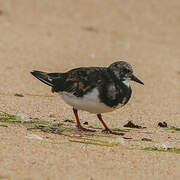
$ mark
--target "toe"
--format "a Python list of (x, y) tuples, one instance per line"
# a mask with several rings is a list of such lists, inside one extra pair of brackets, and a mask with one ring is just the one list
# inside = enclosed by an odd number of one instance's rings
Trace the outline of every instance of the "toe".
[(107, 128), (101, 131), (104, 133), (109, 134), (119, 135), (123, 136), (125, 134), (123, 133), (115, 132), (110, 130), (110, 129)]

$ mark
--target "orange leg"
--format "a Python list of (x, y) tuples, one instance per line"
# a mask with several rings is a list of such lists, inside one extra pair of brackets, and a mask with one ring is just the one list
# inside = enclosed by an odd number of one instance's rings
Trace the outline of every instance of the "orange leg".
[(124, 135), (124, 133), (120, 133), (111, 131), (103, 120), (101, 114), (97, 114), (98, 119), (100, 120), (103, 125), (105, 129), (102, 131), (105, 133), (119, 135)]
[(111, 131), (103, 120), (101, 114), (97, 114), (98, 119), (100, 120), (103, 125), (105, 129), (104, 131), (103, 129), (104, 133), (106, 131), (107, 133), (111, 133), (113, 131)]
[(77, 128), (80, 130), (85, 131), (95, 132), (95, 130), (87, 129), (82, 126), (80, 122), (78, 114), (78, 110), (73, 108), (74, 116), (75, 114), (77, 124)]

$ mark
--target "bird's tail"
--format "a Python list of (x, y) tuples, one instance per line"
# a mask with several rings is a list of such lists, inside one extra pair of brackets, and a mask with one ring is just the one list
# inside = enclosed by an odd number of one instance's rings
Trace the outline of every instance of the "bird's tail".
[(48, 73), (39, 71), (33, 71), (30, 73), (42, 82), (48, 85), (53, 87), (53, 81), (52, 83), (53, 79)]

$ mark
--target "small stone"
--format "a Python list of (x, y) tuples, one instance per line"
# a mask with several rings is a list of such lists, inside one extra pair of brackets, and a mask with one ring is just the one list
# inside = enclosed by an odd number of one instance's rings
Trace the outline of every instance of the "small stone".
[(125, 127), (134, 128), (143, 129), (141, 128), (145, 128), (147, 127), (138, 126), (140, 125), (135, 125), (133, 122), (129, 121), (128, 123), (123, 126)]
[(88, 125), (88, 122), (87, 121), (82, 124), (87, 125)]
[(30, 139), (34, 139), (43, 140), (43, 138), (35, 134), (28, 134), (24, 137)]
[(24, 97), (24, 95), (20, 93), (15, 93), (14, 96), (20, 97)]
[(158, 125), (160, 127), (164, 127), (162, 128), (167, 127), (167, 123), (165, 122), (159, 122)]
[(27, 115), (25, 114), (19, 113), (15, 115), (15, 118), (23, 121), (29, 121), (29, 119)]
[(64, 119), (64, 122), (75, 123), (73, 120), (66, 119), (65, 121)]
[(152, 141), (152, 139), (148, 138), (143, 138), (140, 140), (145, 141)]
[(83, 30), (94, 32), (98, 32), (98, 29), (94, 28), (96, 27), (91, 26), (87, 26), (82, 28), (85, 29)]
[(125, 144), (124, 138), (120, 137), (113, 139), (112, 142), (117, 143), (119, 143), (123, 145)]
[(167, 150), (171, 148), (169, 146), (165, 144), (161, 144), (161, 148), (165, 150)]
[(87, 150), (87, 148), (88, 144), (86, 144), (81, 147), (83, 150)]
[(35, 121), (39, 121), (41, 119), (37, 118), (28, 118), (31, 119)]

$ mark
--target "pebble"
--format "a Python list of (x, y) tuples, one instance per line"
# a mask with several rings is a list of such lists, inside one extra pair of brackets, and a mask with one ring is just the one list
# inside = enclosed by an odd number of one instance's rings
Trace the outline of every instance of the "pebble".
[(143, 138), (140, 140), (145, 141), (152, 141), (152, 139), (148, 138)]
[(171, 147), (166, 144), (161, 144), (160, 147), (165, 150), (171, 149), (169, 148)]
[(19, 113), (15, 115), (15, 118), (20, 120), (25, 121), (29, 120), (28, 116), (27, 115), (22, 113)]
[(24, 97), (24, 95), (20, 93), (15, 93), (14, 96), (20, 97)]
[(24, 137), (26, 138), (31, 139), (43, 140), (43, 138), (35, 134), (28, 134)]
[(82, 124), (87, 125), (88, 125), (88, 122), (87, 121)]
[(140, 125), (135, 125), (133, 122), (129, 121), (128, 123), (123, 126), (125, 127), (134, 128), (143, 129), (141, 128), (145, 128), (147, 127), (138, 126)]
[(124, 138), (120, 137), (113, 139), (111, 142), (119, 143), (123, 145), (125, 144)]
[(160, 127), (167, 127), (167, 123), (165, 122), (159, 122), (158, 125)]

